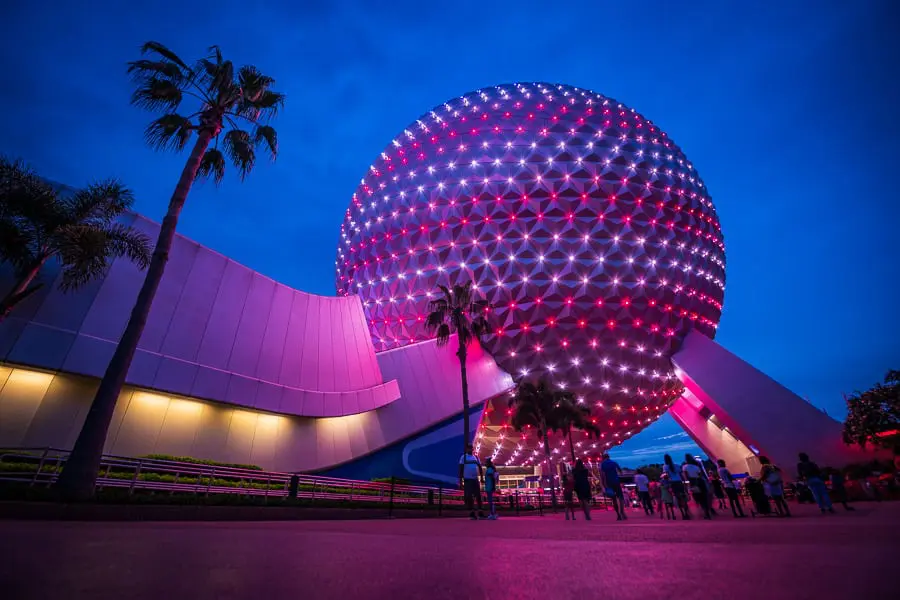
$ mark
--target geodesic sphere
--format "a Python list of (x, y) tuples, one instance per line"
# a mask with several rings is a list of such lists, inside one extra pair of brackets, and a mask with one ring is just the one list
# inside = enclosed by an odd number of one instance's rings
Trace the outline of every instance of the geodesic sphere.
[(342, 224), (337, 259), (337, 293), (361, 295), (376, 350), (385, 350), (429, 338), (423, 324), (437, 285), (471, 281), (493, 307), (489, 317), (496, 331), (485, 341), (499, 365), (514, 377), (541, 373), (589, 403), (608, 440), (619, 441), (643, 428), (668, 407), (680, 388), (668, 359), (692, 327), (713, 338), (722, 308), (725, 274), (724, 244), (717, 215), (704, 184), (682, 151), (653, 123), (626, 106), (594, 92), (563, 85), (532, 83), (496, 86), (472, 92), (438, 106), (409, 125), (376, 158), (354, 194)]

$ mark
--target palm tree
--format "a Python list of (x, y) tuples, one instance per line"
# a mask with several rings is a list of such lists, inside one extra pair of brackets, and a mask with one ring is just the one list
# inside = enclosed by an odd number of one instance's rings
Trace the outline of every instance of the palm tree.
[(445, 346), (455, 332), (457, 339), (457, 355), (460, 365), (462, 389), (464, 433), (464, 453), (470, 441), (469, 403), (466, 362), (469, 344), (480, 340), (489, 332), (489, 326), (485, 316), (489, 308), (487, 301), (477, 298), (471, 282), (454, 285), (452, 289), (442, 285), (438, 286), (441, 293), (439, 297), (429, 303), (429, 313), (426, 320), (426, 330), (436, 336), (438, 346)]
[(116, 221), (133, 205), (133, 194), (114, 179), (96, 183), (70, 194), (62, 193), (25, 166), (22, 162), (0, 157), (0, 259), (13, 267), (15, 275), (13, 287), (0, 299), (0, 321), (6, 318), (18, 304), (42, 287), (43, 283), (35, 281), (42, 267), (53, 258), (61, 265), (60, 288), (65, 291), (77, 289), (103, 274), (113, 259), (126, 256), (144, 270), (150, 261), (150, 241), (145, 235)]
[(542, 440), (550, 474), (551, 496), (554, 506), (556, 505), (555, 487), (552, 458), (549, 441), (550, 431), (557, 431), (570, 433), (573, 426), (583, 425), (582, 421), (578, 421), (582, 412), (582, 407), (578, 406), (572, 393), (559, 388), (552, 388), (543, 378), (536, 381), (523, 381), (518, 384), (511, 403), (515, 411), (511, 420), (513, 427), (520, 432), (529, 427), (533, 427)]
[(570, 453), (573, 463), (577, 460), (574, 449), (572, 434), (573, 429), (580, 429), (586, 433), (591, 437), (599, 436), (600, 430), (592, 419), (590, 409), (585, 406), (574, 401), (574, 397), (570, 394), (561, 394), (556, 409), (556, 414), (555, 418), (561, 422), (563, 430), (567, 437)]
[[(148, 124), (144, 137), (151, 147), (161, 150), (183, 150), (195, 135), (194, 144), (170, 200), (146, 277), (124, 333), (104, 375), (78, 439), (58, 481), (63, 497), (74, 500), (88, 499), (92, 494), (110, 421), (167, 262), (181, 211), (195, 179), (212, 177), (217, 184), (224, 178), (226, 157), (237, 168), (242, 181), (255, 165), (257, 148), (261, 148), (274, 159), (277, 152), (277, 134), (269, 121), (283, 105), (285, 96), (270, 89), (275, 81), (252, 66), (235, 67), (231, 61), (224, 60), (218, 46), (211, 47), (209, 56), (190, 66), (171, 50), (157, 42), (146, 42), (141, 49), (145, 58), (129, 63), (128, 70), (136, 84), (131, 103), (163, 114)], [(179, 113), (183, 101), (194, 102), (193, 112)]]

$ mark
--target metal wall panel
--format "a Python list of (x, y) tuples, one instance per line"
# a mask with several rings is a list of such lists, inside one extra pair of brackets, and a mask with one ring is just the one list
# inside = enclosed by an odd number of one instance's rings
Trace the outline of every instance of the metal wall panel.
[(294, 296), (293, 290), (280, 284), (276, 284), (269, 312), (269, 316), (264, 334), (255, 376), (264, 381), (278, 382), (285, 351), (285, 344), (291, 313), (291, 307)]
[(248, 294), (239, 318), (239, 323), (234, 346), (228, 364), (228, 369), (232, 372), (255, 378), (262, 344), (264, 337), (273, 299), (275, 288), (274, 281), (257, 273), (252, 273)]
[(223, 255), (200, 248), (193, 263), (190, 274), (186, 281), (162, 345), (161, 353), (190, 361), (196, 361), (204, 334), (228, 261)]
[(199, 245), (181, 236), (175, 236), (165, 271), (155, 296), (148, 318), (146, 327), (139, 343), (139, 348), (155, 352), (159, 352), (165, 337), (171, 326), (173, 318), (191, 272), (193, 263), (200, 249)]
[(245, 301), (249, 291), (249, 284), (252, 277), (252, 271), (230, 260), (226, 265), (213, 307), (210, 313), (198, 356), (198, 362), (204, 365), (227, 370), (228, 362), (234, 346), (240, 316), (244, 308)]

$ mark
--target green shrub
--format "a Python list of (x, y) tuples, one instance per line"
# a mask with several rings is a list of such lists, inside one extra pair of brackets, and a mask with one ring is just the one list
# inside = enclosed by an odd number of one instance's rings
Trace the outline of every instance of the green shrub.
[(179, 462), (204, 465), (237, 468), (249, 470), (263, 471), (262, 467), (257, 465), (236, 463), (226, 463), (210, 460), (184, 456), (177, 456), (162, 454), (150, 454), (137, 457), (141, 458)]

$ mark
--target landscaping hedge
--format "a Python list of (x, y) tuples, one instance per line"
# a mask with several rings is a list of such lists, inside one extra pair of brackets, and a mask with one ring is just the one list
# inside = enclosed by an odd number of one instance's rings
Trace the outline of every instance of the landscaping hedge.
[(200, 459), (187, 456), (177, 456), (162, 454), (147, 454), (137, 458), (142, 458), (195, 464), (236, 468), (251, 470), (263, 471), (262, 467), (253, 464), (231, 463), (227, 463), (204, 459)]

